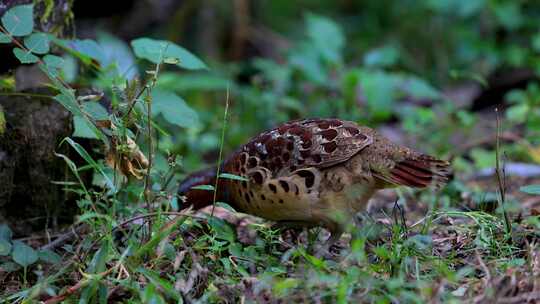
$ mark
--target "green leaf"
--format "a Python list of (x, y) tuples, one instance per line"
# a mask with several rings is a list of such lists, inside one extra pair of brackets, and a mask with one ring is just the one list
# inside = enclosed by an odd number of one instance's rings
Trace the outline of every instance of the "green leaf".
[(364, 56), (363, 61), (366, 66), (375, 67), (388, 67), (393, 65), (397, 63), (399, 59), (400, 54), (398, 48), (393, 46), (389, 45), (383, 47), (377, 48), (370, 51)]
[(327, 77), (324, 69), (319, 57), (320, 57), (316, 50), (315, 50), (311, 44), (304, 43), (299, 45), (296, 49), (292, 51), (289, 57), (290, 64), (294, 67), (298, 68), (302, 72), (305, 77), (314, 82), (318, 84), (323, 85), (327, 83)]
[(527, 185), (529, 186), (524, 186), (520, 188), (520, 191), (524, 192), (524, 193), (536, 195), (540, 195), (540, 185)]
[(166, 303), (162, 296), (160, 294), (156, 289), (155, 285), (152, 283), (148, 284), (147, 284), (143, 291), (141, 295), (140, 301), (143, 303), (160, 304), (164, 304)]
[(54, 264), (59, 264), (61, 261), (61, 257), (57, 254), (54, 252), (50, 250), (40, 250), (38, 253), (38, 255), (39, 259), (47, 263)]
[(19, 241), (14, 241), (13, 246), (12, 257), (15, 262), (24, 267), (26, 267), (36, 262), (38, 258), (37, 252), (31, 247)]
[(30, 52), (37, 54), (44, 54), (48, 53), (50, 48), (49, 46), (50, 42), (47, 34), (43, 33), (34, 33), (29, 36), (24, 38), (24, 45), (28, 48)]
[(109, 114), (103, 105), (96, 101), (90, 101), (82, 103), (82, 106), (84, 110), (88, 115), (94, 119), (99, 120), (103, 120), (108, 119), (109, 115)]
[[(72, 93), (66, 91), (66, 92), (55, 96), (54, 99), (59, 102), (74, 115), (75, 136), (83, 137), (86, 135), (90, 138), (94, 138), (101, 139), (104, 143), (108, 143), (105, 137), (101, 131), (92, 123), (85, 117), (80, 108), (75, 97)], [(84, 130), (81, 135), (81, 129)], [(87, 134), (90, 134), (93, 133), (93, 136)]]
[(389, 118), (393, 111), (396, 98), (396, 89), (400, 80), (393, 75), (381, 71), (371, 72), (367, 71), (359, 73), (359, 82), (365, 96), (370, 114), (376, 119), (383, 120)]
[(172, 91), (177, 91), (175, 92), (190, 90), (199, 91), (222, 90), (226, 90), (228, 85), (228, 81), (226, 78), (208, 73), (195, 73), (183, 74), (168, 72), (163, 72), (159, 74), (158, 83), (158, 87)]
[(33, 17), (33, 5), (21, 5), (10, 8), (2, 17), (1, 21), (5, 29), (13, 36), (24, 36), (29, 35), (32, 31), (34, 26)]
[(424, 80), (418, 77), (414, 76), (404, 76), (403, 78), (401, 87), (403, 87), (403, 90), (412, 96), (418, 98), (438, 99), (440, 96), (440, 92), (433, 87)]
[(198, 186), (194, 186), (189, 189), (199, 190), (203, 190), (212, 191), (215, 189), (213, 185), (196, 185)]
[(228, 173), (220, 173), (219, 178), (229, 179), (233, 180), (244, 181), (248, 181), (248, 179), (244, 177)]
[(106, 63), (103, 64), (106, 66), (114, 65), (114, 73), (122, 76), (128, 79), (132, 79), (137, 76), (137, 73), (135, 57), (131, 49), (127, 43), (120, 39), (108, 33), (100, 32), (97, 36), (97, 40), (105, 56)]
[(182, 98), (171, 92), (160, 90), (153, 90), (152, 94), (153, 110), (155, 115), (161, 114), (169, 122), (177, 125), (181, 127), (193, 127), (199, 125), (199, 118), (197, 112), (188, 106)]
[[(151, 270), (140, 267), (136, 270), (145, 276), (149, 281), (153, 285), (157, 286), (168, 296), (173, 299), (177, 302), (180, 300), (178, 291), (177, 293), (174, 288), (173, 284), (169, 281), (165, 279), (160, 277), (159, 273)], [(161, 302), (156, 302), (159, 303)]]
[(95, 253), (86, 270), (89, 273), (99, 273), (105, 271), (106, 267), (106, 263), (108, 258), (109, 248), (109, 242), (107, 241), (103, 241), (102, 245), (99, 250)]
[(39, 58), (31, 53), (19, 48), (14, 48), (13, 51), (14, 54), (21, 63), (26, 64), (35, 63), (39, 61)]
[(80, 116), (74, 116), (73, 119), (73, 123), (74, 131), (72, 136), (75, 137), (85, 138), (92, 139), (98, 139), (98, 138), (92, 129), (89, 122), (84, 118)]
[(8, 272), (14, 272), (19, 270), (20, 268), (21, 267), (17, 264), (9, 261), (1, 264), (0, 265), (0, 271)]
[(58, 56), (52, 55), (47, 55), (43, 57), (43, 61), (45, 62), (45, 65), (50, 77), (56, 77), (59, 75), (59, 71), (63, 69), (64, 62), (63, 58)]
[(10, 253), (12, 248), (12, 244), (7, 240), (5, 239), (1, 239), (0, 237), (0, 256), (6, 256)]
[(61, 142), (63, 143), (64, 141), (68, 142), (83, 159), (93, 168), (103, 176), (107, 184), (111, 190), (115, 191), (116, 188), (113, 183), (108, 176), (103, 170), (100, 165), (96, 162), (95, 161), (82, 146), (68, 137), (67, 137)]
[(80, 185), (86, 193), (86, 189), (84, 184), (80, 176), (77, 168), (74, 162), (70, 160), (67, 156), (63, 155), (64, 154), (55, 153), (55, 156), (62, 158), (66, 163), (68, 167), (78, 180)]
[(71, 112), (74, 116), (83, 116), (83, 114), (75, 98), (72, 94), (59, 94), (54, 97), (54, 99), (64, 106), (67, 110)]
[(94, 59), (102, 65), (107, 67), (107, 62), (106, 57), (102, 48), (96, 41), (89, 39), (80, 40), (80, 39), (69, 40), (57, 39), (53, 41), (63, 47), (67, 48), (73, 51), (76, 56), (88, 64), (90, 59)]
[(12, 40), (9, 36), (2, 33), (0, 33), (0, 44), (11, 43), (12, 41)]
[(183, 68), (191, 70), (204, 69), (208, 69), (208, 67), (198, 58), (187, 50), (172, 42), (163, 40), (158, 40), (147, 38), (140, 38), (135, 40), (131, 41), (131, 45), (135, 53), (136, 57), (148, 60), (156, 64), (163, 62), (166, 58), (170, 63), (174, 58), (178, 59), (178, 63), (176, 65)]
[(223, 220), (216, 217), (211, 217), (209, 218), (208, 219), (208, 223), (212, 228), (216, 234), (215, 233), (216, 238), (228, 241), (232, 243), (235, 241), (235, 233), (229, 224), (227, 223)]
[(312, 41), (323, 57), (325, 59), (333, 63), (339, 63), (341, 60), (341, 53), (345, 43), (345, 37), (340, 27), (333, 21), (327, 18), (313, 14), (307, 14), (306, 19), (307, 32)]
[(509, 121), (517, 123), (522, 123), (526, 121), (528, 113), (529, 113), (529, 105), (526, 103), (521, 103), (512, 106), (508, 108), (505, 114), (506, 117)]
[(0, 224), (0, 239), (7, 240), (7, 241), (11, 241), (12, 237), (12, 232), (10, 228), (5, 224)]

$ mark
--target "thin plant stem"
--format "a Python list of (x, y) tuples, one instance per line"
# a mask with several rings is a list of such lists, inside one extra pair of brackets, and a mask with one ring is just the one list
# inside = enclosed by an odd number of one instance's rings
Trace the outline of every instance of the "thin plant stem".
[(217, 198), (219, 179), (221, 168), (222, 157), (223, 153), (223, 149), (227, 123), (229, 103), (230, 89), (228, 84), (227, 88), (225, 108), (223, 119), (223, 124), (221, 137), (220, 142), (220, 146), (217, 166), (216, 173), (216, 178), (214, 188), (213, 202), (212, 206), (211, 215), (212, 217), (214, 214), (215, 206)]
[(495, 109), (496, 115), (496, 130), (497, 134), (496, 139), (496, 147), (495, 151), (496, 161), (496, 176), (498, 184), (500, 198), (500, 202), (505, 223), (506, 229), (507, 234), (511, 236), (512, 229), (510, 221), (508, 214), (505, 209), (505, 192), (506, 187), (504, 163), (501, 171), (500, 158), (500, 138), (501, 130), (499, 113), (498, 108)]
[[(148, 157), (148, 165), (145, 179), (145, 183), (144, 194), (148, 212), (151, 213), (152, 211), (151, 188), (151, 171), (153, 164), (153, 156), (154, 152), (152, 130), (152, 102), (151, 89), (156, 85), (156, 79), (160, 69), (160, 65), (159, 62), (156, 66), (155, 73), (151, 76), (153, 77), (151, 83), (146, 91), (147, 117), (147, 137), (149, 154)], [(151, 218), (148, 221), (148, 232), (151, 236), (153, 222)]]

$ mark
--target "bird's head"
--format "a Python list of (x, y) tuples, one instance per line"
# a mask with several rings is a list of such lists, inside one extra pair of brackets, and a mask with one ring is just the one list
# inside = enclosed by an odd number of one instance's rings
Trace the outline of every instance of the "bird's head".
[(190, 174), (185, 180), (180, 183), (178, 190), (178, 195), (185, 198), (183, 205), (183, 209), (193, 205), (194, 210), (200, 209), (212, 204), (214, 199), (214, 190), (208, 189), (201, 189), (197, 186), (207, 185), (212, 187), (206, 187), (209, 188), (214, 187), (216, 179), (216, 168), (213, 167)]

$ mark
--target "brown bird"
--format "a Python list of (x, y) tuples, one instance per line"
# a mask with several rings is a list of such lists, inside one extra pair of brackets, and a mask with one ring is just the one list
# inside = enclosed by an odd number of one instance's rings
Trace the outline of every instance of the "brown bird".
[[(372, 129), (338, 119), (307, 119), (284, 123), (280, 126), (260, 134), (241, 147), (222, 163), (220, 172), (242, 176), (246, 180), (219, 179), (217, 190), (217, 200), (229, 203), (235, 210), (264, 218), (289, 226), (323, 226), (332, 233), (325, 246), (330, 245), (339, 239), (347, 222), (356, 218), (355, 214), (366, 209), (368, 201), (377, 190), (403, 185), (418, 188), (432, 186), (439, 188), (447, 182), (450, 174), (449, 163), (393, 143)], [(213, 204), (214, 191), (191, 189), (198, 185), (214, 185), (216, 181), (216, 167), (191, 174), (179, 187), (179, 194), (185, 197), (187, 205), (198, 209)]]

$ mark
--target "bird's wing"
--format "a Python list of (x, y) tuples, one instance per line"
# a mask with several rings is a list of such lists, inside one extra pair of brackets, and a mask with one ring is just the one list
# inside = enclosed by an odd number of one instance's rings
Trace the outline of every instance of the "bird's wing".
[(286, 176), (299, 169), (311, 167), (318, 168), (324, 168), (332, 166), (347, 160), (373, 142), (373, 137), (369, 134), (365, 134), (356, 123), (335, 119), (305, 119), (286, 123), (276, 128), (262, 133), (243, 146), (229, 162), (235, 171), (243, 175), (255, 168), (264, 168), (268, 170), (272, 178)]
[(395, 164), (392, 169), (385, 173), (374, 172), (374, 176), (375, 176), (392, 184), (420, 188), (431, 186), (439, 188), (446, 184), (451, 176), (450, 163), (446, 161), (437, 159), (431, 156), (423, 154), (417, 154), (409, 157)]

